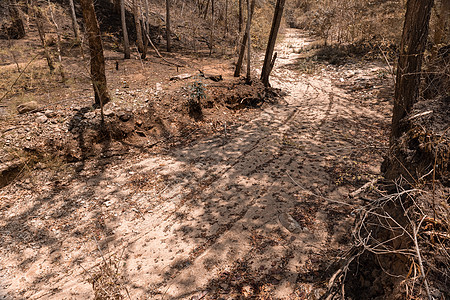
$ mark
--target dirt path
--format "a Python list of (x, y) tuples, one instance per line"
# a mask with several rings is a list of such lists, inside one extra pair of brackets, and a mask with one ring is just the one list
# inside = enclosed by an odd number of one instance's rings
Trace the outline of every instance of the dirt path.
[[(98, 218), (101, 225), (109, 230), (109, 235), (97, 243), (92, 239), (83, 243), (71, 243), (69, 238), (58, 238), (58, 251), (51, 251), (54, 245), (35, 250), (29, 249), (14, 255), (10, 254), (1, 262), (0, 283), (6, 292), (22, 290), (22, 297), (32, 299), (84, 299), (92, 297), (92, 286), (84, 280), (90, 277), (82, 268), (93, 271), (102, 260), (97, 250), (101, 248), (104, 256), (115, 252), (131, 299), (218, 299), (218, 293), (226, 300), (236, 294), (251, 295), (269, 295), (278, 299), (322, 292), (325, 277), (334, 270), (332, 264), (349, 246), (349, 230), (352, 224), (351, 210), (358, 204), (346, 195), (378, 174), (386, 128), (389, 121), (389, 104), (376, 100), (376, 93), (356, 100), (343, 85), (354, 86), (361, 80), (373, 78), (382, 67), (366, 63), (361, 69), (356, 65), (343, 69), (329, 68), (317, 75), (300, 76), (292, 67), (298, 55), (293, 52), (303, 47), (309, 40), (298, 31), (289, 28), (278, 50), (279, 58), (272, 81), (273, 85), (287, 91), (288, 95), (280, 102), (264, 109), (258, 117), (245, 125), (199, 141), (163, 156), (159, 155), (132, 163), (119, 162), (116, 166), (107, 166), (99, 175), (84, 182), (70, 183), (65, 195), (77, 200), (70, 205), (86, 207), (77, 227), (90, 218)], [(101, 205), (95, 208), (86, 206), (87, 198), (96, 198)], [(28, 259), (26, 267), (19, 273), (20, 263)]]

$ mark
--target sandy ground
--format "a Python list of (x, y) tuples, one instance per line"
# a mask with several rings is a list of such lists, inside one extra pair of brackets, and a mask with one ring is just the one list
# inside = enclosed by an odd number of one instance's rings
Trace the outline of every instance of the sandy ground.
[[(20, 192), (29, 205), (20, 209), (30, 216), (26, 224), (27, 232), (8, 232), (20, 211), (2, 213), (2, 228), (3, 240), (0, 259), (0, 299), (93, 299), (92, 279), (95, 279), (104, 260), (117, 264), (123, 295), (132, 299), (234, 299), (240, 296), (270, 299), (301, 299), (322, 293), (328, 276), (349, 247), (352, 212), (360, 204), (347, 194), (379, 175), (379, 167), (386, 142), (386, 132), (390, 119), (390, 104), (377, 96), (377, 86), (365, 87), (363, 92), (353, 88), (378, 76), (383, 67), (378, 63), (353, 64), (342, 67), (328, 67), (316, 74), (299, 74), (293, 67), (299, 55), (295, 51), (307, 45), (310, 39), (297, 30), (288, 29), (278, 48), (278, 57), (271, 83), (288, 93), (279, 103), (265, 107), (255, 119), (237, 128), (231, 128), (164, 154), (139, 156), (132, 160), (118, 160), (115, 164), (102, 165), (100, 161), (91, 162), (99, 171), (82, 179), (42, 184), (39, 196), (28, 190), (25, 183)], [(65, 217), (72, 221), (63, 228), (51, 228), (45, 219)], [(88, 225), (91, 235), (79, 236)], [(7, 192), (2, 191), (1, 197), (9, 197)], [(35, 238), (45, 243), (34, 243)]]

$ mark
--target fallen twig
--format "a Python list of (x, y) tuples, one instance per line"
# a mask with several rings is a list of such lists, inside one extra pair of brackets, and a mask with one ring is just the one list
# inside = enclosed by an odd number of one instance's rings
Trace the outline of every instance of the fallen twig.
[(365, 191), (367, 189), (373, 186), (378, 180), (379, 179), (373, 179), (365, 184), (361, 187), (355, 191), (349, 194), (349, 197), (353, 198)]

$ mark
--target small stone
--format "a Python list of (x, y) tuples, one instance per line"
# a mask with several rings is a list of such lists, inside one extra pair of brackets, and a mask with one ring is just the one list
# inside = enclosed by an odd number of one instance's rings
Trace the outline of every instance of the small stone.
[(294, 218), (293, 220), (293, 217), (287, 213), (281, 213), (278, 217), (279, 220), (282, 226), (283, 226), (289, 231), (293, 233), (300, 233), (302, 230), (302, 228)]
[(45, 115), (40, 115), (42, 116), (38, 116), (36, 119), (37, 122), (41, 123), (45, 123), (48, 119)]
[(132, 118), (132, 114), (129, 112), (124, 111), (117, 113), (118, 116), (121, 121), (126, 122)]
[(44, 110), (44, 114), (47, 118), (51, 118), (56, 117), (57, 113), (51, 110), (46, 110), (45, 112)]

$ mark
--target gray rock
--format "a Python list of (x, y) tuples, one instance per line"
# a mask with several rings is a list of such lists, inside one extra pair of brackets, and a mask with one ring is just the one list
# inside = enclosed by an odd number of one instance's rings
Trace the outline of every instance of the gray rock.
[(282, 226), (286, 228), (289, 231), (293, 233), (298, 233), (302, 232), (302, 228), (294, 218), (293, 220), (293, 217), (287, 213), (281, 213), (278, 217), (279, 220)]

